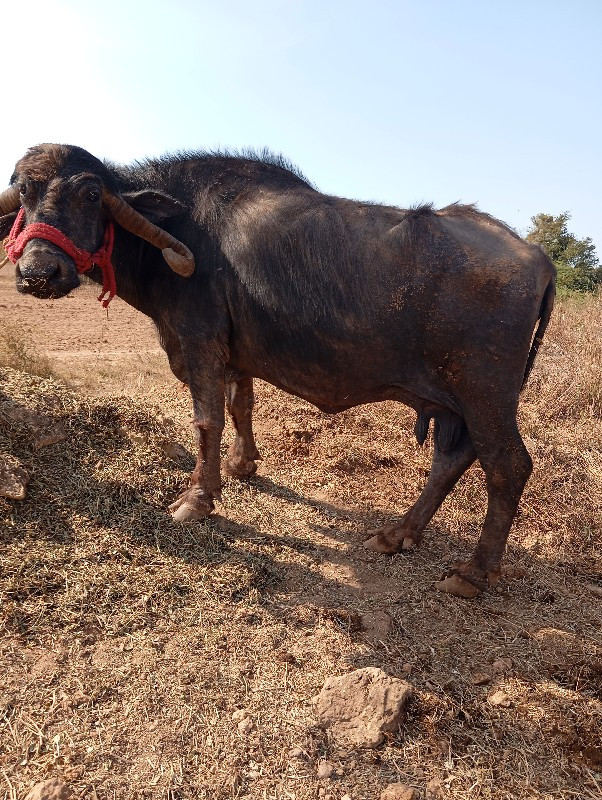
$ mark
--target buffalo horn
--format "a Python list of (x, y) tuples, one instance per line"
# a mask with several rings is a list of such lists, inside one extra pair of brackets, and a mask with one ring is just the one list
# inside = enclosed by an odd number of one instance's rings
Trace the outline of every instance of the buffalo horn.
[(0, 215), (6, 215), (18, 209), (20, 205), (20, 195), (19, 190), (16, 186), (12, 186), (1, 193), (0, 194)]
[(147, 220), (122, 198), (105, 190), (103, 194), (104, 202), (117, 223), (130, 232), (136, 235), (162, 250), (163, 256), (172, 270), (183, 277), (189, 277), (194, 271), (194, 257), (190, 250), (181, 242), (162, 229)]

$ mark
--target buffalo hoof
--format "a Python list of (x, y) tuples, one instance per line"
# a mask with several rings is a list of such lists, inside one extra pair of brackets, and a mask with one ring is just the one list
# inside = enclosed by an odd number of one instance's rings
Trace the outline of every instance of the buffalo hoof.
[(173, 519), (179, 522), (192, 522), (209, 516), (214, 511), (214, 504), (212, 500), (206, 497), (202, 498), (191, 496), (189, 492), (184, 492), (176, 501), (169, 506)]
[(471, 599), (481, 595), (487, 588), (496, 586), (500, 578), (501, 572), (499, 568), (487, 571), (484, 570), (473, 561), (469, 561), (457, 564), (443, 579), (435, 583), (435, 588), (454, 596)]
[(400, 529), (394, 526), (389, 526), (375, 530), (370, 538), (364, 542), (364, 547), (375, 552), (385, 554), (394, 554), (403, 551), (414, 549), (420, 544), (422, 536), (418, 536), (404, 535)]
[(468, 599), (473, 599), (481, 595), (483, 590), (473, 583), (468, 581), (458, 574), (455, 573), (435, 583), (435, 588), (441, 591), (457, 597)]
[(488, 587), (494, 587), (498, 582), (501, 574), (499, 569), (485, 571), (471, 560), (466, 562), (457, 564), (441, 581), (435, 583), (435, 587), (439, 590), (455, 596), (471, 599), (481, 595)]
[(257, 469), (257, 464), (253, 459), (234, 461), (227, 458), (223, 463), (223, 468), (226, 473), (231, 476), (240, 479), (245, 479), (256, 473)]
[(189, 522), (193, 522), (205, 518), (211, 514), (213, 510), (213, 505), (206, 504), (206, 505), (199, 507), (198, 505), (194, 506), (188, 503), (184, 502), (176, 509), (171, 513), (174, 520), (182, 523)]

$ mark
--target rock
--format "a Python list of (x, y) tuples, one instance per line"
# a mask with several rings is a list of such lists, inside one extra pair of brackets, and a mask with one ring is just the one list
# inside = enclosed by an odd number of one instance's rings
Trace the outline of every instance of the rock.
[(375, 610), (361, 615), (361, 624), (364, 631), (364, 636), (369, 642), (374, 643), (386, 640), (391, 631), (393, 622), (389, 614), (382, 610)]
[(69, 786), (57, 778), (53, 778), (39, 783), (34, 786), (26, 796), (24, 800), (69, 800), (72, 796), (72, 791)]
[(320, 779), (326, 779), (331, 777), (334, 771), (334, 766), (330, 763), (326, 761), (320, 761), (317, 768), (317, 777)]
[(418, 796), (416, 790), (401, 783), (394, 783), (389, 785), (380, 793), (380, 800), (416, 800)]
[(21, 424), (27, 427), (33, 438), (33, 443), (35, 448), (39, 448), (51, 445), (63, 441), (68, 437), (63, 423), (43, 414), (34, 412), (13, 404), (7, 403), (3, 405), (2, 409), (8, 418)]
[(504, 707), (508, 707), (511, 705), (511, 701), (507, 694), (503, 690), (498, 690), (488, 697), (487, 700), (490, 705)]
[(340, 676), (327, 679), (316, 701), (316, 714), (319, 726), (330, 730), (334, 738), (342, 744), (363, 748), (375, 748), (385, 740), (385, 733), (394, 732), (402, 722), (406, 705), (412, 694), (412, 686), (401, 679), (391, 677), (379, 668), (369, 667)]
[(30, 477), (17, 459), (7, 454), (0, 454), (0, 496), (16, 500), (23, 500), (26, 495), (27, 487)]
[(237, 722), (237, 723), (243, 720), (249, 716), (249, 712), (245, 709), (237, 709), (232, 713), (231, 717), (232, 721)]
[(472, 684), (476, 686), (482, 686), (487, 684), (491, 682), (491, 675), (484, 673), (476, 672), (478, 673), (473, 674), (472, 679)]
[(289, 758), (299, 760), (304, 759), (306, 754), (302, 748), (298, 747), (292, 747), (288, 752)]

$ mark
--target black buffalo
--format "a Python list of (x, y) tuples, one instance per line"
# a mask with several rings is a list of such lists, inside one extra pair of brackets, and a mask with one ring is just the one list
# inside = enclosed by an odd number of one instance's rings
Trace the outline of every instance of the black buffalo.
[[(127, 168), (102, 162), (78, 147), (48, 144), (31, 148), (17, 164), (10, 186), (0, 197), (1, 226), (7, 232), (20, 205), (24, 210), (23, 225), (42, 223), (62, 231), (79, 250), (74, 251), (31, 228), (32, 236), (16, 254), (18, 290), (42, 297), (60, 297), (78, 285), (75, 253), (100, 249), (109, 221), (116, 221), (113, 260), (118, 296), (153, 319), (174, 374), (190, 387), (199, 437), (198, 459), (188, 487), (170, 508), (178, 521), (190, 521), (210, 514), (220, 493), (220, 445), (226, 404), (237, 433), (224, 467), (230, 474), (244, 478), (255, 472), (258, 454), (252, 431), (253, 377), (258, 377), (333, 414), (358, 404), (397, 399), (417, 411), (416, 436), (423, 443), (433, 419), (434, 451), (432, 468), (423, 492), (401, 521), (377, 532), (365, 544), (378, 552), (392, 553), (418, 544), (426, 525), (468, 466), (478, 457), (486, 478), (489, 508), (474, 555), (446, 578), (441, 589), (472, 597), (497, 578), (509, 530), (532, 465), (515, 422), (519, 396), (552, 311), (555, 275), (551, 262), (502, 223), (470, 206), (453, 205), (437, 211), (428, 206), (407, 210), (325, 196), (278, 158), (199, 153), (146, 161)], [(102, 281), (100, 268), (92, 267), (91, 278)]]

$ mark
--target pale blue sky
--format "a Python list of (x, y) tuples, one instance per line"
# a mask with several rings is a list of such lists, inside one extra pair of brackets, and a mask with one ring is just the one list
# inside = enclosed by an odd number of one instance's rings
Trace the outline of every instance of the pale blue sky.
[(99, 156), (122, 162), (179, 149), (267, 147), (288, 157), (324, 192), (404, 206), (427, 200), (439, 206), (458, 200), (472, 202), (524, 232), (536, 212), (572, 212), (570, 227), (579, 237), (591, 236), (602, 259), (602, 222), (600, 210), (602, 118), (602, 0), (493, 0), (370, 0), (255, 1), (107, 0), (103, 2), (31, 0), (5, 5), (0, 19), (7, 75), (0, 166), (0, 185), (7, 185), (14, 163), (29, 146), (46, 140), (79, 144)]

